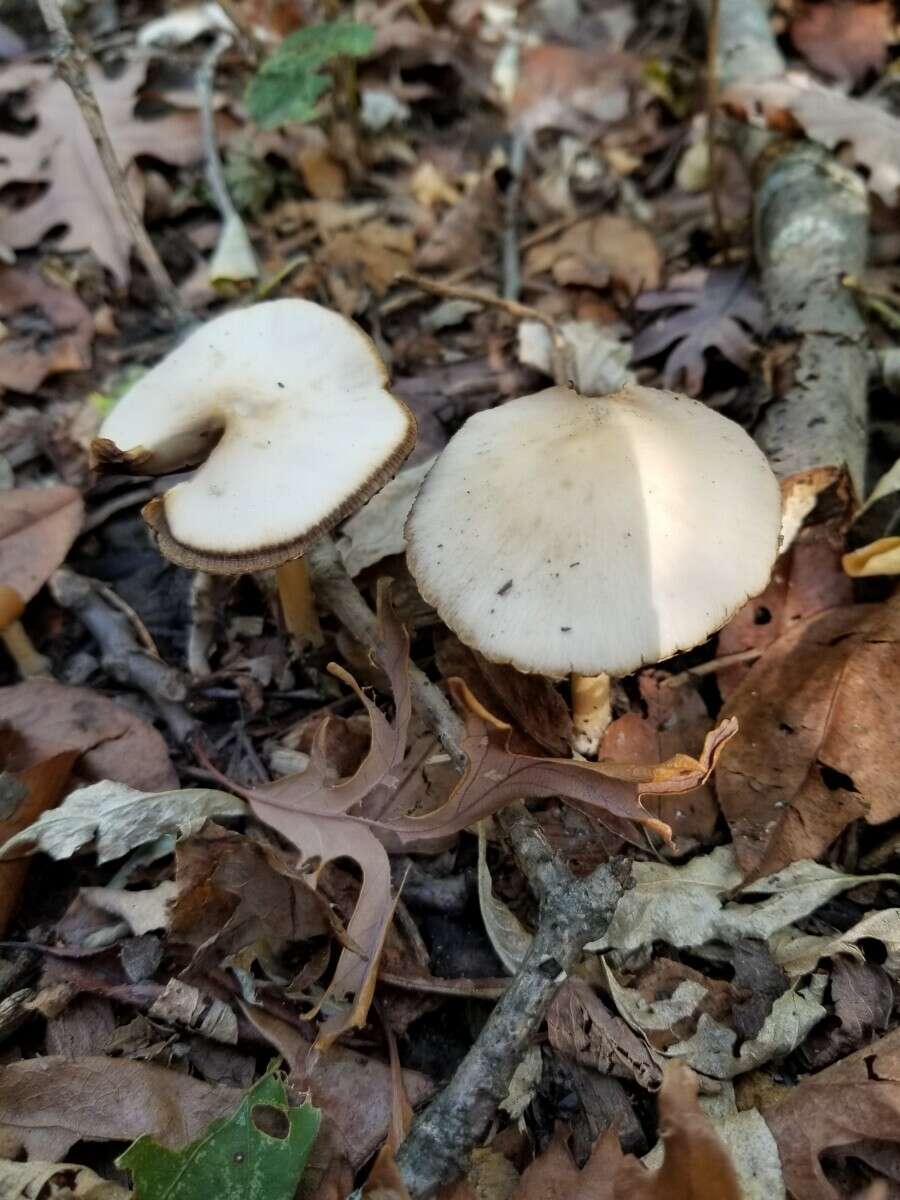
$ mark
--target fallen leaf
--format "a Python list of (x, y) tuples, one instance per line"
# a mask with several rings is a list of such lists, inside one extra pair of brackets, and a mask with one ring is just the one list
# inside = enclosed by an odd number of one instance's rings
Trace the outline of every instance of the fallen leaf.
[(508, 906), (494, 895), (491, 875), (487, 860), (486, 820), (478, 822), (478, 859), (477, 874), (479, 906), (485, 930), (497, 956), (509, 975), (513, 975), (518, 971), (533, 941), (533, 935), (526, 929)]
[(812, 67), (833, 78), (856, 84), (870, 72), (882, 72), (887, 58), (887, 48), (892, 39), (893, 15), (889, 0), (833, 0), (829, 3), (812, 3), (802, 0), (793, 10), (789, 30), (792, 43)]
[(871, 1139), (895, 1145), (900, 1141), (900, 1031), (895, 1030), (879, 1041), (867, 1046), (823, 1071), (808, 1077), (785, 1091), (780, 1102), (763, 1107), (762, 1113), (777, 1142), (788, 1191), (793, 1200), (840, 1200), (840, 1193), (827, 1179), (821, 1159), (823, 1152)]
[(32, 1159), (60, 1160), (77, 1141), (130, 1140), (149, 1133), (169, 1149), (176, 1149), (202, 1134), (212, 1119), (234, 1110), (241, 1098), (238, 1090), (206, 1084), (181, 1073), (145, 1063), (99, 1056), (74, 1059), (49, 1056), (8, 1063), (0, 1069), (0, 1129), (16, 1136)]
[[(616, 330), (591, 320), (561, 321), (558, 328), (566, 343), (569, 360), (578, 391), (585, 395), (602, 395), (621, 389), (632, 377), (627, 367), (632, 355), (631, 345), (616, 335)], [(517, 343), (519, 361), (524, 365), (532, 367), (551, 377), (553, 376), (553, 347), (549, 329), (540, 321), (527, 319), (519, 322)]]
[(828, 936), (806, 934), (792, 927), (786, 927), (774, 935), (770, 941), (770, 948), (775, 959), (791, 977), (798, 978), (814, 970), (822, 959), (843, 955), (859, 962), (865, 961), (865, 956), (859, 944), (863, 939), (872, 939), (882, 943), (886, 952), (884, 967), (893, 974), (900, 970), (900, 908), (890, 908), (872, 911), (845, 932)]
[(477, 265), (485, 256), (491, 235), (496, 232), (498, 221), (498, 193), (493, 173), (488, 173), (455, 205), (446, 211), (415, 253), (414, 264), (417, 270), (429, 271)]
[(637, 77), (637, 65), (631, 56), (598, 48), (547, 44), (526, 49), (521, 55), (517, 83), (510, 108), (513, 125), (529, 137), (543, 129), (554, 128), (591, 137), (598, 136), (598, 126), (611, 125), (623, 120), (629, 113), (632, 90)]
[(133, 934), (140, 936), (155, 930), (168, 930), (170, 918), (169, 905), (177, 896), (178, 886), (174, 881), (165, 880), (151, 888), (135, 891), (110, 887), (83, 887), (80, 892), (81, 897), (94, 907), (119, 917), (127, 923)]
[(107, 779), (148, 791), (161, 791), (177, 787), (178, 781), (165, 741), (153, 727), (116, 702), (87, 688), (71, 687), (49, 680), (35, 679), (0, 689), (0, 723), (18, 734), (17, 743), (6, 764), (8, 770), (21, 771), (65, 750), (78, 750), (80, 757), (76, 772), (92, 780)]
[[(15, 107), (17, 119), (37, 124), (25, 134), (0, 133), (0, 189), (11, 183), (45, 184), (45, 191), (31, 203), (14, 210), (4, 206), (0, 212), (4, 241), (16, 249), (34, 246), (56, 226), (67, 226), (65, 234), (54, 244), (59, 251), (91, 250), (122, 286), (128, 279), (131, 236), (74, 97), (54, 66), (25, 63), (5, 67), (1, 87), (4, 94), (24, 93), (25, 99)], [(145, 80), (147, 61), (130, 61), (116, 78), (108, 78), (98, 66), (90, 63), (88, 70), (102, 116), (122, 167), (128, 171), (139, 155), (150, 155), (179, 166), (186, 166), (203, 158), (198, 117), (191, 111), (175, 111), (149, 121), (135, 117), (136, 95)], [(143, 188), (138, 171), (130, 170), (129, 181), (135, 199), (142, 208)]]
[(894, 598), (878, 606), (862, 605), (833, 609), (798, 625), (780, 637), (754, 666), (729, 701), (727, 711), (739, 721), (742, 733), (717, 776), (718, 797), (732, 832), (739, 863), (747, 875), (769, 874), (793, 860), (818, 857), (854, 819), (878, 825), (899, 815), (898, 800), (893, 781), (900, 772), (900, 746), (893, 734), (900, 720), (900, 600)]
[(641, 362), (674, 347), (668, 355), (663, 372), (663, 383), (666, 388), (683, 390), (694, 397), (701, 393), (705, 377), (707, 351), (716, 350), (742, 370), (750, 370), (758, 350), (751, 334), (762, 331), (764, 314), (761, 298), (745, 267), (717, 267), (709, 270), (695, 269), (672, 278), (668, 290), (642, 293), (634, 303), (638, 311), (664, 314), (653, 318), (634, 339), (634, 359)]
[(238, 1043), (238, 1024), (236, 1014), (224, 1001), (204, 994), (199, 989), (172, 977), (147, 1011), (150, 1020), (191, 1030), (208, 1040), (233, 1046)]
[(165, 835), (184, 837), (198, 830), (209, 817), (237, 817), (245, 815), (246, 807), (243, 801), (224, 792), (198, 788), (152, 793), (145, 793), (118, 783), (103, 781), (71, 793), (59, 807), (40, 815), (35, 822), (6, 841), (0, 848), (0, 857), (9, 856), (11, 851), (27, 847), (26, 853), (42, 852), (57, 860), (68, 858), (86, 846), (93, 845), (99, 865), (121, 857), (137, 847)]
[[(23, 772), (17, 780), (25, 790), (25, 796), (12, 814), (0, 821), (0, 845), (30, 825), (59, 801), (78, 755), (73, 751), (66, 751)], [(28, 870), (28, 860), (0, 862), (0, 937), (5, 936), (12, 918), (15, 913)]]
[(900, 574), (900, 537), (893, 536), (881, 538), (844, 555), (842, 561), (844, 569), (850, 578), (861, 578), (884, 575), (890, 576)]
[(532, 276), (547, 271), (551, 272), (555, 281), (562, 286), (577, 285), (602, 289), (612, 282), (625, 289), (630, 296), (659, 286), (662, 264), (662, 258), (656, 241), (650, 231), (629, 218), (610, 214), (601, 214), (570, 226), (558, 238), (543, 242), (527, 252), (524, 263), (526, 274)]
[(790, 133), (802, 130), (806, 136), (832, 150), (839, 146), (848, 146), (858, 166), (865, 167), (867, 186), (890, 208), (895, 204), (900, 183), (900, 119), (875, 104), (849, 97), (840, 92), (823, 86), (798, 73), (789, 73), (783, 77), (751, 83), (733, 85), (723, 94), (722, 103), (731, 115), (756, 125)]
[(733, 846), (719, 846), (706, 855), (698, 855), (680, 867), (661, 862), (635, 861), (632, 866), (634, 886), (622, 896), (605, 935), (588, 946), (589, 950), (629, 952), (663, 941), (680, 948), (691, 948), (717, 939), (732, 944), (747, 937), (764, 940), (819, 908), (830, 899), (869, 880), (897, 880), (897, 875), (863, 876), (847, 874), (809, 860), (793, 862), (778, 873), (754, 881), (747, 891), (769, 897), (751, 904), (744, 894), (739, 902), (728, 898), (743, 880)]
[(28, 394), (35, 392), (47, 377), (58, 373), (85, 370), (90, 367), (94, 325), (92, 315), (73, 288), (50, 285), (39, 272), (7, 267), (0, 269), (0, 316), (7, 332), (0, 344), (0, 387)]
[(571, 978), (562, 985), (552, 1003), (547, 1016), (548, 1039), (551, 1046), (559, 1053), (604, 1074), (633, 1080), (642, 1088), (654, 1091), (660, 1087), (664, 1059), (633, 1031), (626, 1022), (612, 1013), (593, 989), (583, 980)]
[(405, 553), (404, 526), (413, 502), (424, 479), (436, 458), (432, 456), (415, 466), (403, 469), (365, 505), (342, 525), (335, 541), (347, 571), (354, 577), (367, 568), (390, 556)]
[(6, 1200), (34, 1200), (38, 1197), (47, 1198), (61, 1196), (68, 1200), (132, 1200), (132, 1193), (127, 1189), (104, 1180), (89, 1168), (74, 1163), (20, 1162), (1, 1160), (0, 1165), (0, 1195)]
[(64, 560), (82, 525), (84, 509), (81, 495), (75, 488), (61, 485), (44, 488), (19, 488), (0, 491), (0, 582), (16, 591), (26, 604), (35, 595)]

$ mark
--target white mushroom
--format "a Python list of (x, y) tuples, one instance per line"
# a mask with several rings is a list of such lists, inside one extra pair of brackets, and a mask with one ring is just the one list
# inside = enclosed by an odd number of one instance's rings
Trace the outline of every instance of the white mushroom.
[(151, 502), (142, 511), (164, 554), (177, 564), (217, 574), (236, 574), (278, 566), (303, 554), (307, 547), (374, 495), (398, 469), (415, 443), (415, 423), (407, 407), (387, 390), (387, 371), (372, 341), (350, 320), (308, 301), (284, 299), (233, 311), (208, 322), (142, 378), (106, 418), (92, 449), (95, 463), (101, 469), (156, 475), (202, 463), (194, 475)]
[(631, 385), (615, 394), (589, 398), (558, 386), (473, 416), (443, 451), (418, 494), (406, 527), (409, 565), (423, 595), (464, 642), (489, 659), (546, 676), (623, 674), (701, 643), (749, 598), (765, 588), (779, 546), (780, 488), (763, 454), (740, 427), (687, 396)]

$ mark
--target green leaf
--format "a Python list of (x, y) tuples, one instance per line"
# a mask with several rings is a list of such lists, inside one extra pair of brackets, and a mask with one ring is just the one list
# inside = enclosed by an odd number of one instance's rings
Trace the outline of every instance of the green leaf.
[(117, 1165), (132, 1172), (135, 1200), (289, 1200), (293, 1199), (319, 1127), (321, 1112), (309, 1104), (294, 1107), (288, 1103), (282, 1075), (271, 1069), (244, 1096), (237, 1110), (230, 1117), (213, 1120), (204, 1136), (178, 1151), (167, 1150), (147, 1134), (139, 1138), (117, 1159)]
[(288, 37), (274, 54), (262, 66), (250, 84), (246, 99), (248, 110), (253, 120), (267, 129), (290, 121), (310, 121), (315, 115), (315, 104), (330, 85), (330, 78), (319, 69), (340, 55), (360, 57), (370, 52), (374, 42), (374, 29), (367, 25), (348, 22), (334, 22), (300, 29)]

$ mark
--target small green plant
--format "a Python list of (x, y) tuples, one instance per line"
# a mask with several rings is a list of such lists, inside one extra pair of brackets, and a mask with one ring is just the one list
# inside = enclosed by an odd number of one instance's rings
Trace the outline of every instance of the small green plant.
[(249, 85), (246, 101), (250, 116), (260, 127), (269, 128), (292, 121), (307, 122), (315, 117), (317, 102), (330, 85), (331, 79), (320, 70), (339, 56), (361, 57), (370, 52), (374, 42), (374, 30), (368, 25), (341, 21), (306, 27), (290, 35), (273, 55), (265, 61)]
[(201, 1196), (221, 1200), (292, 1200), (318, 1131), (321, 1113), (308, 1103), (296, 1107), (288, 1103), (282, 1075), (272, 1067), (245, 1095), (232, 1116), (212, 1121), (204, 1135), (179, 1151), (170, 1151), (147, 1134), (137, 1139), (119, 1158), (116, 1165), (131, 1172), (136, 1200), (198, 1200)]

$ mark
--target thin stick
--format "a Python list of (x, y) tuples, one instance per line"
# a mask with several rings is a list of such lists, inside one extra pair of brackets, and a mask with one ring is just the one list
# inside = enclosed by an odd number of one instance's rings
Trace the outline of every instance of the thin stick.
[(707, 34), (706, 89), (707, 130), (707, 145), (710, 198), (715, 237), (720, 250), (727, 250), (728, 242), (721, 203), (717, 148), (716, 144), (718, 120), (719, 88), (718, 55), (720, 24), (720, 0), (710, 0)]
[(72, 38), (58, 0), (37, 0), (44, 20), (57, 42), (54, 56), (59, 72), (71, 91), (96, 147), (107, 178), (128, 228), (135, 248), (155, 288), (161, 302), (179, 322), (189, 322), (192, 318), (155, 248), (132, 201), (126, 180), (104, 122), (88, 73), (88, 60)]
[(426, 292), (446, 298), (467, 300), (496, 308), (519, 320), (536, 320), (547, 328), (551, 336), (554, 379), (558, 386), (568, 386), (573, 377), (568, 362), (568, 347), (556, 321), (537, 309), (509, 298), (503, 297), (464, 285), (444, 283), (411, 273), (399, 273), (395, 278), (397, 282), (410, 284)]
[(511, 147), (509, 165), (511, 180), (507, 193), (502, 245), (503, 253), (503, 296), (508, 299), (517, 300), (521, 290), (521, 274), (520, 251), (518, 235), (519, 210), (526, 156), (527, 138), (520, 130), (514, 135)]

